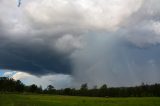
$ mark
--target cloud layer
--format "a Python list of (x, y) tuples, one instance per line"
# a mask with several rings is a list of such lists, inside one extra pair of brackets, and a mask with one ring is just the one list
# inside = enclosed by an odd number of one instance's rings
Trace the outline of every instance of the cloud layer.
[(12, 78), (16, 80), (20, 80), (27, 85), (30, 85), (35, 84), (39, 86), (42, 86), (44, 90), (45, 89), (46, 89), (48, 85), (54, 85), (55, 88), (58, 89), (69, 87), (73, 86), (72, 83), (73, 81), (71, 80), (73, 80), (71, 76), (69, 75), (62, 75), (60, 74), (56, 75), (58, 74), (54, 75), (45, 75), (41, 77), (38, 77), (34, 75), (32, 75), (28, 73), (15, 71), (7, 70), (0, 70), (0, 76), (1, 76)]
[(159, 70), (160, 58), (158, 57), (160, 50), (159, 44), (160, 42), (160, 13), (159, 0), (124, 0), (126, 1), (118, 0), (40, 0), (32, 0), (22, 1), (21, 7), (17, 9), (15, 0), (5, 1), (7, 0), (1, 0), (0, 3), (1, 8), (0, 13), (0, 66), (5, 69), (17, 70), (40, 76), (58, 73), (71, 75), (75, 81), (80, 83), (87, 82), (92, 85), (97, 84), (107, 83), (112, 86), (136, 85), (142, 82), (152, 83), (160, 81), (160, 74)]

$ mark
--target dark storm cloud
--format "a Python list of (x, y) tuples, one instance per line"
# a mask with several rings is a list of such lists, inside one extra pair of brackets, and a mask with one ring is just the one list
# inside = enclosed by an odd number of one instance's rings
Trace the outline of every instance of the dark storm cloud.
[(134, 85), (144, 82), (154, 83), (160, 80), (159, 68), (160, 60), (159, 56), (160, 32), (160, 18), (159, 20), (160, 13), (159, 0), (124, 0), (126, 1), (118, 0), (40, 0), (31, 0), (23, 1), (23, 6), (17, 8), (13, 1), (2, 0), (0, 6), (1, 6), (0, 15), (0, 64), (5, 68), (13, 70), (17, 70), (31, 73), (32, 74), (43, 76), (45, 74), (55, 73), (70, 74), (78, 83), (87, 82), (93, 85), (97, 84), (98, 85), (106, 83), (113, 86)]
[(57, 73), (70, 74), (71, 72), (70, 59), (65, 55), (52, 50), (44, 43), (46, 42), (40, 44), (38, 43), (29, 41), (30, 39), (25, 38), (27, 39), (18, 42), (17, 40), (13, 40), (6, 38), (1, 35), (0, 55), (0, 64), (1, 68), (13, 70), (16, 70), (23, 71), (38, 75), (42, 75), (52, 73)]

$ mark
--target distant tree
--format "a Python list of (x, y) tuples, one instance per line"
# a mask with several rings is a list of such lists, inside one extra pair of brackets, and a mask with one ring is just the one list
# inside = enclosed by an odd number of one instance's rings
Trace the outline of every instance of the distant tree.
[(101, 86), (99, 90), (99, 96), (103, 96), (101, 97), (107, 96), (107, 85), (105, 84)]
[(29, 92), (35, 93), (38, 92), (38, 88), (37, 85), (33, 84), (29, 86)]
[(46, 89), (43, 91), (49, 94), (54, 94), (56, 90), (55, 89), (53, 85), (48, 85)]
[(94, 88), (92, 89), (98, 89), (97, 85), (96, 85), (92, 87)]
[(98, 92), (99, 90), (96, 84), (94, 87), (93, 85), (93, 88), (89, 90), (89, 96), (94, 96), (92, 97), (98, 96)]
[(19, 80), (18, 80), (15, 82), (16, 86), (15, 84), (16, 88), (15, 88), (17, 92), (23, 92), (24, 90), (24, 84)]
[(80, 90), (88, 90), (88, 86), (86, 82), (85, 84), (82, 84)]
[(48, 91), (50, 91), (54, 90), (54, 86), (50, 85), (48, 85), (47, 88)]
[(43, 91), (41, 84), (38, 88), (37, 93), (42, 93)]
[(96, 96), (107, 97), (105, 96), (114, 97), (142, 97), (140, 96), (146, 97), (153, 96), (160, 97), (160, 84), (155, 84), (149, 85), (142, 83), (142, 85), (133, 87), (117, 87), (107, 88), (107, 86), (106, 84), (102, 85), (98, 90), (97, 86), (95, 86), (91, 89), (88, 89), (88, 87), (87, 83), (81, 85), (80, 89), (74, 89), (68, 88), (57, 90), (52, 85), (48, 85), (48, 86), (44, 91), (41, 86), (38, 87), (37, 85), (33, 84), (29, 86), (24, 85), (20, 80), (17, 80), (17, 81), (12, 78), (4, 77), (0, 77), (0, 93), (15, 92), (26, 92), (39, 93), (37, 94), (44, 93), (48, 94), (65, 95), (83, 96), (91, 96), (98, 97)]
[(80, 95), (85, 96), (89, 95), (88, 94), (87, 90), (88, 92), (88, 86), (86, 82), (85, 84), (82, 84), (80, 90)]
[(100, 89), (102, 89), (106, 90), (107, 89), (107, 85), (105, 84), (101, 86)]
[(67, 95), (71, 95), (72, 91), (71, 88), (65, 88), (64, 90), (64, 94)]

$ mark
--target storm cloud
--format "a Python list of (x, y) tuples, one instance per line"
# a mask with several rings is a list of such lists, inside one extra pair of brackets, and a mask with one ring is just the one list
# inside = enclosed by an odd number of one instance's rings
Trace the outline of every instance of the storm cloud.
[(109, 84), (111, 86), (123, 86), (139, 84), (143, 82), (150, 83), (160, 82), (160, 76), (159, 68), (160, 60), (159, 56), (160, 50), (160, 13), (159, 0), (127, 0), (123, 1), (121, 0), (27, 0), (23, 0), (20, 8), (17, 8), (15, 0), (5, 1), (7, 0), (1, 0), (0, 3), (1, 8), (0, 13), (0, 67), (4, 69), (16, 70), (40, 76), (51, 74), (64, 74), (71, 75), (75, 82), (82, 83), (88, 82), (91, 85), (99, 85), (105, 83)]

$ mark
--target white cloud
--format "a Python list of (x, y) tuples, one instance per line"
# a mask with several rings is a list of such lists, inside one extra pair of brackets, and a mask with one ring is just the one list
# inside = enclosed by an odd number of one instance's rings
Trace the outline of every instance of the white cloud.
[(80, 36), (75, 36), (68, 34), (66, 35), (64, 35), (57, 40), (55, 44), (55, 46), (59, 52), (65, 53), (68, 52), (72, 52), (73, 50), (82, 48), (83, 44), (82, 41), (82, 37)]
[(98, 29), (113, 30), (119, 27), (122, 22), (124, 21), (131, 15), (139, 9), (141, 5), (143, 0), (124, 0), (126, 1), (118, 0), (86, 0), (40, 0), (42, 1), (37, 0), (33, 0), (23, 1), (23, 4), (20, 9), (16, 7), (16, 2), (15, 0), (7, 1), (3, 1), (5, 0), (1, 1), (1, 6), (3, 7), (0, 11), (1, 15), (1, 19), (5, 25), (9, 24), (8, 29), (9, 27), (8, 31), (15, 32), (15, 33), (32, 31), (36, 32), (38, 30), (47, 30), (49, 29), (50, 31), (59, 27), (60, 26), (68, 26), (65, 28), (61, 30), (63, 31), (66, 29), (74, 29), (75, 27), (79, 29), (83, 28), (92, 29)]
[(151, 25), (154, 32), (158, 35), (159, 35), (160, 38), (160, 22), (159, 21), (157, 22), (153, 22), (153, 24)]
[(140, 8), (136, 13), (132, 14), (130, 18), (127, 21), (126, 19), (126, 23), (122, 29), (123, 30), (126, 32), (123, 37), (125, 38), (126, 37), (128, 41), (132, 43), (132, 44), (142, 48), (144, 47), (148, 47), (159, 44), (160, 42), (160, 32), (159, 34), (160, 24), (159, 26), (160, 21), (159, 16), (160, 18), (160, 8), (158, 4), (160, 3), (160, 1), (158, 0), (146, 0), (148, 1), (144, 1)]
[(6, 72), (2, 75), (7, 77), (10, 76), (15, 72)]
[(72, 77), (69, 75), (58, 74), (52, 75), (47, 75), (40, 77), (35, 76), (24, 72), (18, 72), (16, 73), (11, 77), (16, 80), (20, 80), (26, 84), (29, 85), (33, 84), (37, 84), (39, 87), (40, 85), (44, 88), (45, 88), (49, 85), (51, 84), (52, 85), (56, 88), (60, 89), (61, 88), (71, 87)]
[(22, 72), (18, 72), (12, 76), (14, 78), (12, 79), (18, 80), (25, 79), (29, 77), (30, 77), (34, 76), (27, 73)]
[(29, 13), (28, 14), (28, 17), (33, 20), (37, 23), (43, 24), (46, 26), (54, 25), (53, 26), (59, 25), (63, 25), (67, 24), (67, 26), (72, 25), (80, 27), (85, 27), (90, 29), (93, 28), (103, 29), (112, 30), (118, 27), (121, 22), (123, 21), (139, 9), (143, 0), (126, 0), (124, 1), (118, 0), (91, 0), (44, 0), (38, 1), (40, 0), (33, 0), (35, 1), (31, 1), (26, 5), (25, 12)]
[[(2, 0), (0, 6), (4, 7), (0, 11), (0, 13), (2, 24), (8, 34), (6, 34), (11, 40), (17, 40), (13, 42), (20, 42), (25, 39), (30, 42), (34, 41), (37, 39), (48, 44), (50, 46), (59, 48), (56, 50), (71, 52), (77, 48), (82, 47), (82, 43), (83, 33), (85, 33), (89, 30), (95, 31), (97, 30), (114, 31), (120, 27), (122, 23), (134, 13), (138, 11), (142, 4), (144, 0), (124, 0), (126, 1), (118, 0), (62, 0), (32, 0), (22, 1), (22, 6), (19, 8), (17, 8), (15, 0), (8, 1)], [(51, 43), (55, 41), (57, 43)]]
[(1, 5), (5, 4), (11, 7), (6, 8), (4, 16), (1, 13), (1, 19), (8, 32), (10, 33), (10, 38), (17, 40), (27, 39), (28, 42), (34, 41), (37, 39), (48, 44), (51, 48), (55, 46), (58, 51), (70, 53), (77, 49), (81, 48), (83, 46), (82, 41), (83, 37), (83, 33), (85, 33), (89, 30), (95, 31), (97, 30), (114, 31), (120, 27), (123, 22), (127, 19), (134, 13), (138, 11), (142, 4), (144, 0), (124, 0), (126, 1), (118, 0), (63, 0), (30, 0), (26, 1), (23, 1), (23, 4), (20, 9), (16, 7), (16, 3), (14, 6), (14, 1), (10, 2), (4, 0)]

